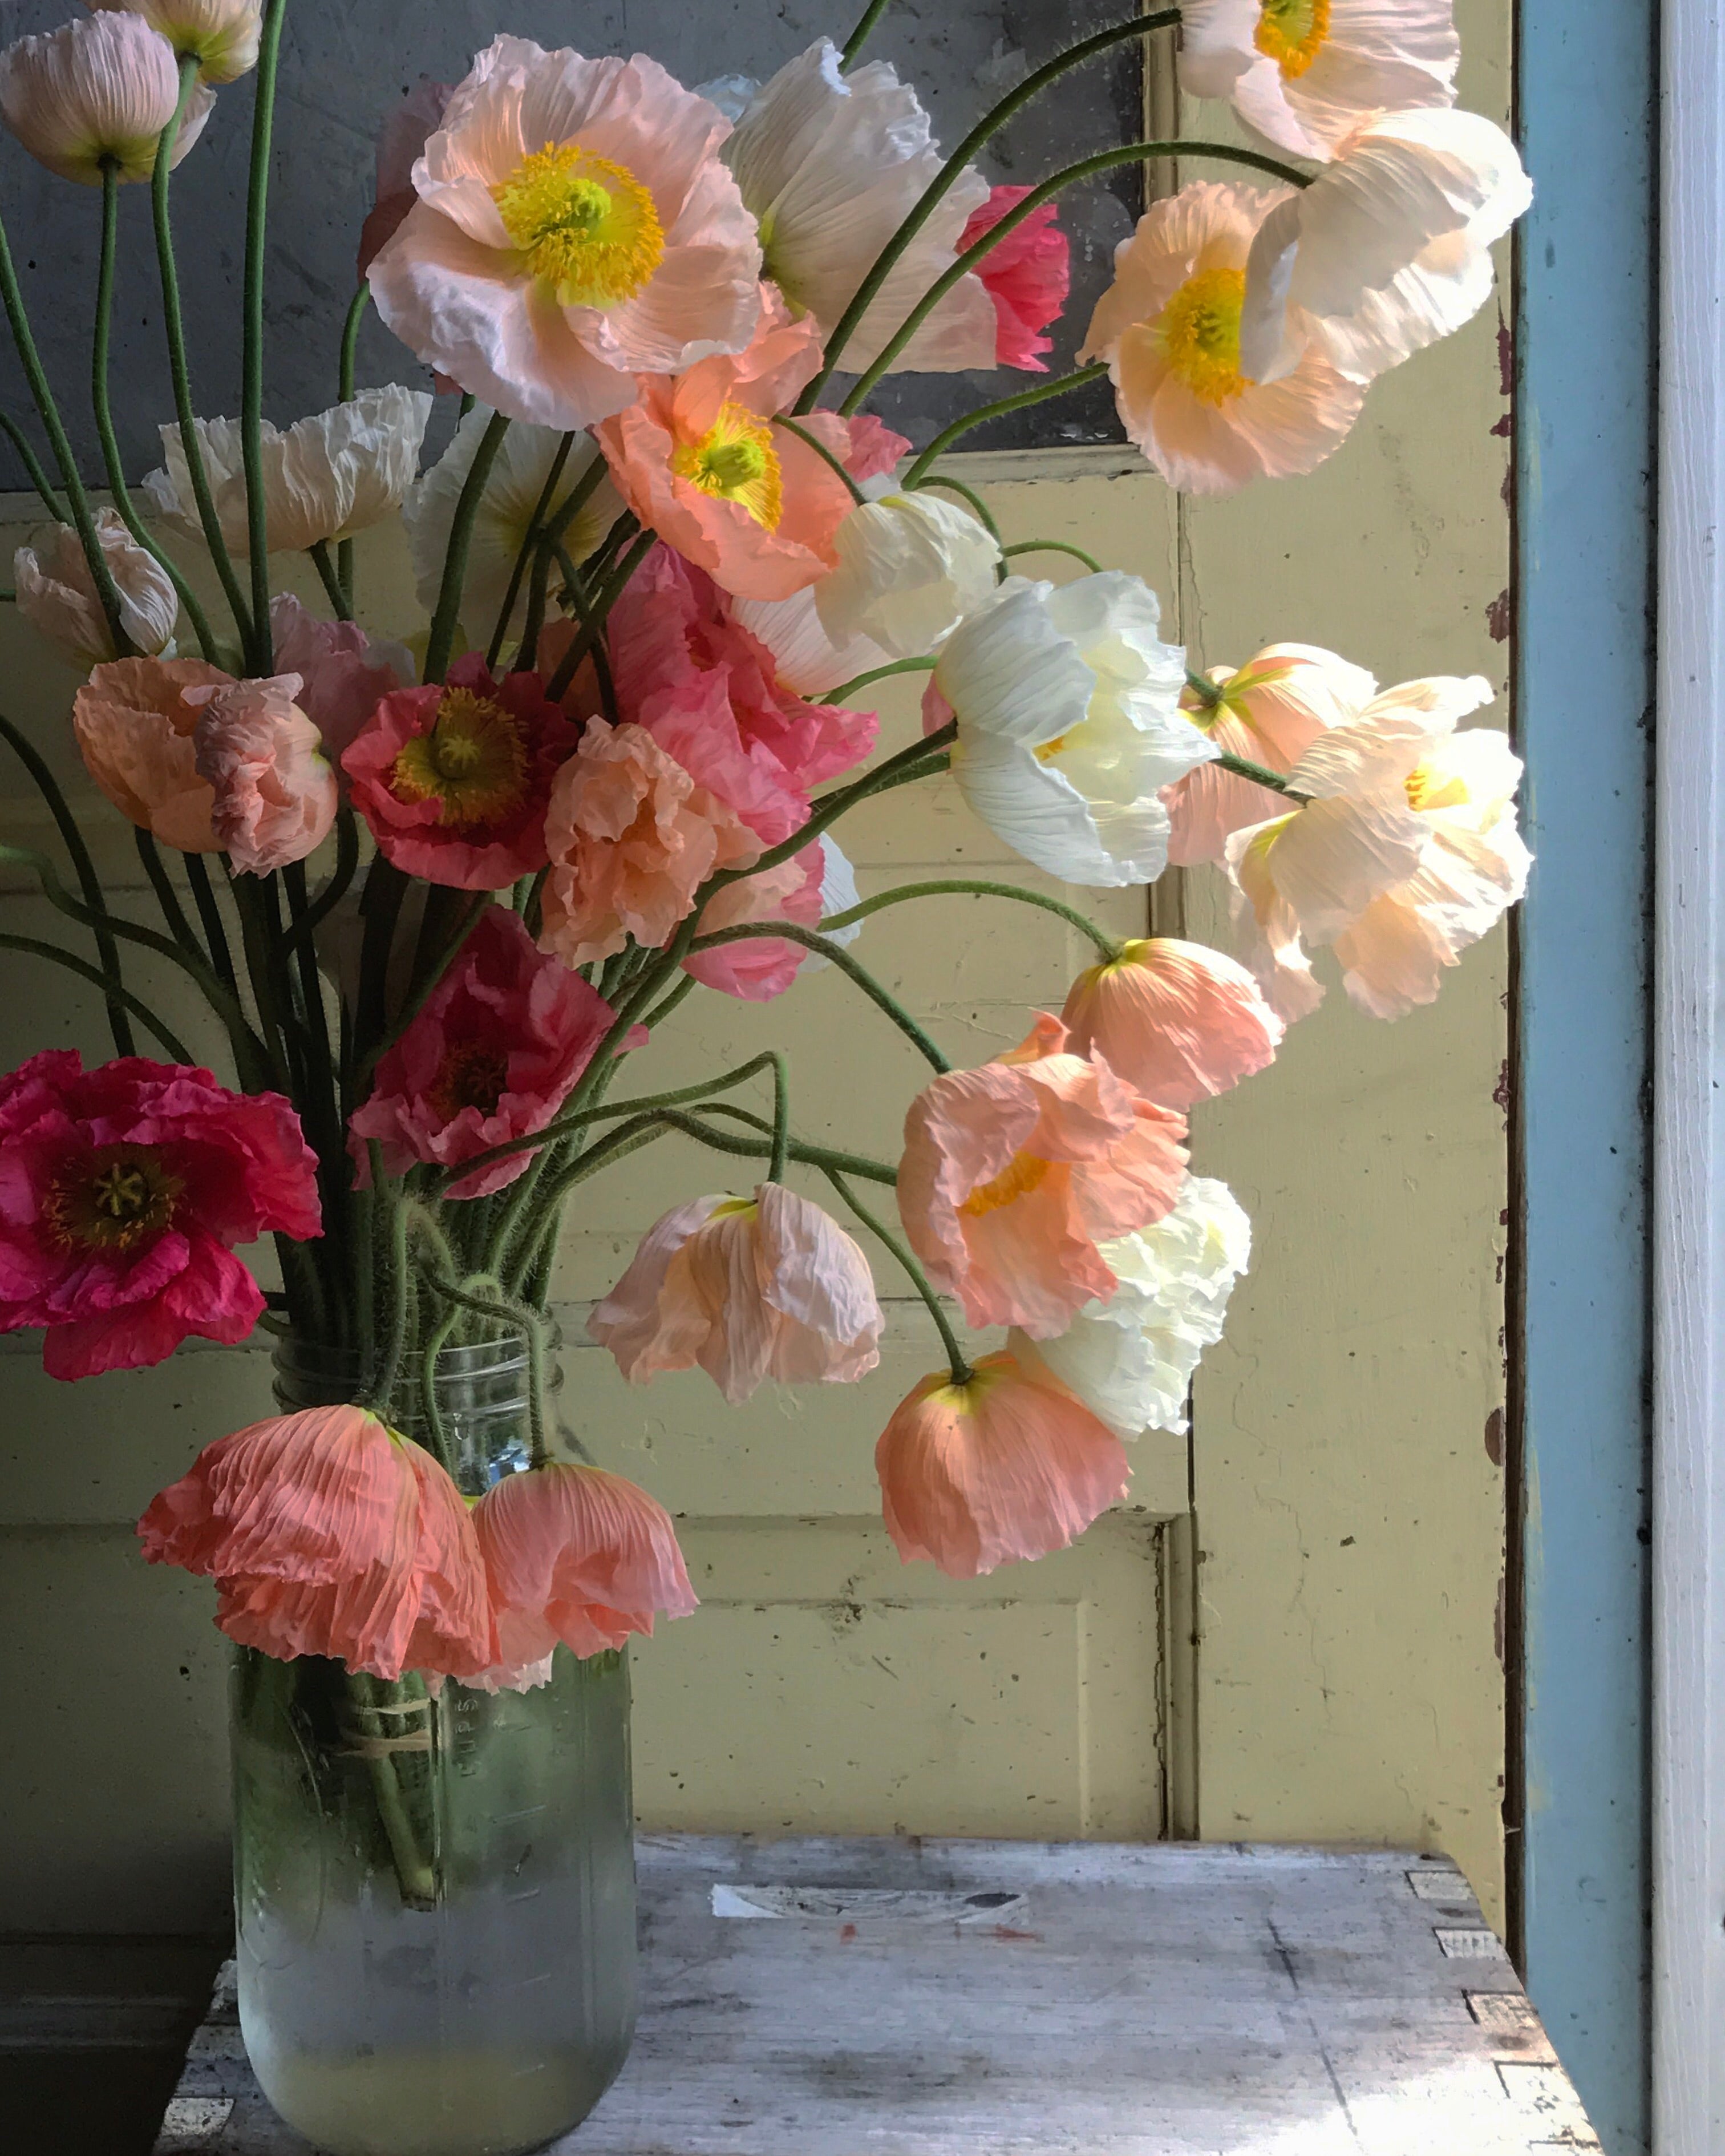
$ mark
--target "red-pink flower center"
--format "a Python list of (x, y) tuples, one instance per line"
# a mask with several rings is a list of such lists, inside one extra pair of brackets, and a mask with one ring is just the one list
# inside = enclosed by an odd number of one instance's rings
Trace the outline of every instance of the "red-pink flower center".
[(454, 1044), (445, 1053), (427, 1097), (435, 1113), (449, 1122), (465, 1109), (473, 1108), (486, 1117), (495, 1114), (508, 1084), (508, 1056), (506, 1050), (477, 1040)]
[(153, 1148), (121, 1143), (92, 1149), (63, 1167), (49, 1187), (42, 1210), (51, 1235), (64, 1248), (129, 1254), (170, 1227), (185, 1186), (182, 1179), (170, 1171)]

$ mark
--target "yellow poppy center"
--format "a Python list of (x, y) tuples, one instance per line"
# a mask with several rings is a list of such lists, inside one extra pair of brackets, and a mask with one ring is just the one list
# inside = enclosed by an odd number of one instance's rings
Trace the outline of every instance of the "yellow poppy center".
[(728, 403), (722, 408), (714, 426), (697, 441), (678, 444), (670, 458), (672, 472), (707, 495), (738, 502), (755, 521), (768, 531), (776, 529), (783, 512), (783, 488), (780, 463), (772, 439), (770, 425), (745, 407)]
[(1240, 370), (1241, 315), (1245, 288), (1245, 273), (1240, 270), (1218, 268), (1198, 273), (1180, 286), (1157, 317), (1153, 331), (1173, 372), (1201, 402), (1219, 407), (1254, 385)]
[(437, 799), (441, 804), (440, 821), (448, 827), (493, 824), (518, 808), (527, 793), (528, 752), (519, 721), (498, 702), (459, 687), (444, 695), (430, 731), (408, 741), (398, 753), (392, 772), (392, 791), (405, 801)]
[(495, 1114), (508, 1083), (508, 1054), (505, 1048), (475, 1040), (454, 1045), (445, 1055), (427, 1097), (436, 1113), (449, 1122), (467, 1108), (475, 1108), (485, 1117)]
[(1015, 1156), (1006, 1169), (995, 1178), (974, 1189), (958, 1209), (969, 1218), (983, 1218), (1036, 1191), (1049, 1173), (1050, 1162), (1022, 1152)]
[(167, 1168), (153, 1149), (119, 1144), (97, 1148), (64, 1171), (49, 1189), (43, 1210), (51, 1233), (64, 1249), (82, 1248), (101, 1253), (129, 1253), (171, 1226), (185, 1183)]
[(625, 167), (588, 152), (572, 142), (546, 146), (527, 157), (491, 193), (510, 239), (532, 275), (553, 287), (560, 305), (608, 308), (631, 298), (646, 285), (664, 257), (665, 239), (653, 198)]
[(1404, 780), (1404, 790), (1410, 808), (1417, 812), (1427, 812), (1466, 805), (1470, 797), (1464, 780), (1420, 766)]
[(1284, 79), (1296, 79), (1310, 69), (1329, 36), (1332, 0), (1262, 0), (1260, 20), (1253, 39), (1259, 51), (1276, 61)]

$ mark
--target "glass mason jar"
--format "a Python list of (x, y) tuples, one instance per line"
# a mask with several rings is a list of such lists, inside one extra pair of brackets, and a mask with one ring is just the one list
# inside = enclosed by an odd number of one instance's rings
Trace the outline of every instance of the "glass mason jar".
[[(447, 1680), (433, 1692), (413, 1671), (392, 1685), (314, 1656), (286, 1662), (239, 1650), (231, 1687), (239, 2010), (248, 2053), (261, 2087), (280, 2116), (329, 2156), (509, 2156), (537, 2148), (583, 2120), (620, 2069), (632, 2038), (636, 2005), (634, 1884), (627, 1662), (620, 1653), (579, 1661), (559, 1646), (549, 1684), (524, 1693), (489, 1693)], [(435, 1364), (439, 1404), (456, 1479), (470, 1496), (526, 1464), (528, 1368), (516, 1342), (444, 1350)], [(285, 1410), (352, 1399), (357, 1374), (349, 1359), (289, 1338), (276, 1349), (275, 1394)], [(409, 1436), (424, 1433), (417, 1394), (394, 1404), (393, 1419)]]

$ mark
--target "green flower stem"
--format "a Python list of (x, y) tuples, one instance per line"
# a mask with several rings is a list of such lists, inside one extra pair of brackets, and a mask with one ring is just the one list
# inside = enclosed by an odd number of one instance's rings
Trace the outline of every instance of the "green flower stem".
[(1281, 795), (1295, 804), (1303, 803), (1312, 798), (1294, 788), (1286, 777), (1267, 767), (1228, 753), (1224, 753), (1214, 759), (1214, 767), (1225, 771)]
[(788, 1061), (782, 1051), (771, 1052), (774, 1081), (774, 1104), (773, 1149), (768, 1172), (768, 1181), (776, 1183), (783, 1182), (791, 1142), (789, 1076)]
[[(930, 487), (942, 488), (959, 496), (968, 504), (1002, 552), (1004, 565), (1004, 552), (1003, 536), (998, 522), (981, 495), (966, 483), (947, 473), (931, 472), (917, 481), (917, 490)], [(1003, 580), (1006, 572), (1003, 566), (998, 573)]]
[(347, 589), (335, 561), (331, 557), (327, 541), (319, 540), (306, 550), (315, 567), (338, 620), (349, 623), (355, 618)]
[(855, 64), (866, 42), (890, 3), (890, 0), (869, 0), (869, 3), (842, 49), (841, 68), (847, 70)]
[(420, 971), (416, 957), (416, 978), (410, 992), (381, 1038), (362, 1057), (354, 1080), (354, 1098), (363, 1098), (363, 1090), (382, 1056), (395, 1045), (423, 1009), (493, 899), (493, 893), (482, 892), (471, 895), (470, 904)]
[(814, 799), (809, 819), (792, 836), (763, 854), (751, 869), (718, 870), (699, 891), (691, 921), (698, 920), (700, 910), (719, 888), (782, 864), (805, 849), (830, 825), (872, 793), (886, 790), (911, 773), (929, 756), (950, 747), (957, 737), (957, 722), (951, 722), (876, 766), (852, 783)]
[(351, 807), (344, 803), (337, 812), (336, 828), (337, 858), (330, 881), (316, 899), (296, 917), (286, 939), (286, 948), (295, 952), (312, 945), (316, 930), (336, 907), (351, 886), (357, 868), (359, 849), (357, 819)]
[(1069, 542), (1049, 540), (1040, 540), (1017, 543), (1003, 548), (1003, 557), (1009, 560), (1029, 553), (1041, 552), (1058, 552), (1079, 561), (1092, 573), (1102, 573), (1102, 565), (1097, 559), (1081, 548)]
[(490, 473), (511, 422), (506, 416), (495, 412), (484, 433), (457, 502), (437, 605), (434, 614), (422, 679), (428, 683), (441, 681), (447, 671), (454, 649), (473, 530)]
[(896, 1259), (927, 1308), (947, 1350), (953, 1384), (964, 1385), (971, 1381), (973, 1373), (955, 1331), (923, 1269), (903, 1241), (855, 1195), (839, 1172), (828, 1170), (828, 1178), (850, 1209), (868, 1227)]
[(593, 601), (593, 619), (572, 642), (568, 650), (546, 687), (547, 697), (555, 703), (566, 693), (583, 660), (597, 644), (611, 608), (657, 539), (651, 530), (639, 532), (616, 563)]
[(242, 448), (247, 497), (251, 583), (251, 672), (262, 677), (273, 674), (267, 502), (262, 443), (264, 373), (264, 305), (268, 201), (273, 151), (273, 129), (280, 49), (288, 0), (264, 0), (256, 78), (246, 222), (243, 292), (244, 345), (242, 403)]
[(566, 432), (556, 453), (513, 566), (509, 583), (486, 654), (487, 667), (495, 672), (530, 562), (540, 544), (542, 528), (575, 439), (574, 432)]
[(911, 673), (932, 671), (937, 662), (932, 656), (899, 660), (865, 671), (826, 693), (824, 701), (830, 704), (841, 703), (853, 695), (883, 679)]
[[(403, 1906), (428, 1912), (436, 1908), (440, 1895), (437, 1868), (422, 1851), (403, 1795), (395, 1758), (387, 1752), (367, 1750), (364, 1755), (379, 1818), (388, 1840)], [(381, 1680), (356, 1673), (344, 1678), (357, 1724), (354, 1736), (375, 1743), (401, 1732), (398, 1716), (378, 1712), (379, 1704), (393, 1704), (387, 1696), (397, 1688)]]
[(595, 495), (608, 475), (608, 468), (603, 456), (596, 454), (556, 512), (550, 516), (544, 527), (544, 536), (554, 540), (562, 540), (579, 512)]
[(786, 921), (742, 924), (696, 938), (691, 947), (691, 956), (747, 940), (791, 941), (821, 955), (847, 975), (901, 1030), (936, 1070), (944, 1075), (954, 1066), (909, 1013), (845, 947), (817, 932)]
[[(355, 393), (357, 341), (371, 297), (368, 282), (362, 280), (351, 302), (344, 326), (339, 355), (338, 394), (341, 403), (351, 402)], [(336, 556), (336, 572), (351, 615), (355, 587), (355, 542), (351, 537), (339, 542)]]
[(1189, 667), (1186, 668), (1186, 678), (1189, 687), (1209, 711), (1214, 711), (1226, 699), (1226, 684), (1214, 681)]
[[(360, 910), (363, 927), (352, 1045), (355, 1059), (362, 1057), (388, 1023), (388, 983), (393, 946), (409, 880), (380, 853), (371, 864), (361, 896)], [(344, 1092), (344, 1109), (349, 1111), (362, 1098), (362, 1077), (350, 1069)]]
[(187, 875), (208, 947), (210, 963), (217, 978), (229, 992), (237, 989), (237, 976), (228, 943), (225, 927), (205, 861), (200, 855), (188, 853), (184, 858)]
[(901, 483), (907, 490), (916, 486), (931, 465), (969, 430), (988, 421), (1071, 392), (1108, 376), (1108, 364), (1099, 362), (1062, 376), (1046, 380), (1025, 391), (987, 403), (956, 420), (932, 439), (907, 470)]
[(490, 1297), (474, 1292), (470, 1281), (458, 1282), (421, 1263), (417, 1270), (435, 1294), (457, 1306), (506, 1326), (521, 1335), (528, 1354), (530, 1369), (529, 1399), (531, 1464), (536, 1467), (546, 1466), (550, 1456), (543, 1419), (546, 1318), (524, 1301), (500, 1289)]
[(144, 827), (133, 827), (136, 848), (162, 912), (165, 927), (182, 949), (201, 959), (204, 955), (203, 945), (181, 905), (153, 834)]
[(552, 554), (549, 542), (541, 542), (534, 555), (521, 638), (514, 664), (516, 671), (530, 671), (536, 670), (539, 643), (543, 631), (547, 603)]
[(229, 886), (239, 920), (249, 978), (259, 1021), (259, 1029), (276, 1088), (291, 1098), (295, 1091), (290, 1060), (291, 1037), (277, 978), (276, 965), (278, 952), (274, 947), (259, 878), (232, 873)]
[(182, 444), (200, 525), (243, 645), (251, 641), (251, 616), (214, 504), (197, 430), (172, 224), (170, 196), (173, 152), (187, 108), (198, 81), (199, 64), (195, 54), (181, 57), (179, 104), (158, 145), (151, 184), (152, 212), (171, 376)]
[(642, 1022), (649, 1032), (671, 1015), (700, 984), (693, 976), (685, 974), (659, 1004), (647, 1013)]
[(797, 439), (826, 463), (848, 489), (855, 504), (861, 506), (867, 499), (854, 477), (838, 456), (811, 432), (786, 414), (773, 415), (772, 424), (781, 427)]
[(290, 863), (281, 872), (293, 932), (291, 938), (282, 938), (277, 946), (285, 961), (290, 952), (299, 979), (300, 999), (308, 1043), (307, 1073), (310, 1082), (307, 1114), (326, 1183), (325, 1215), (339, 1250), (346, 1247), (347, 1228), (345, 1200), (350, 1185), (334, 1055), (316, 952), (310, 933), (302, 932), (311, 911), (305, 863)]
[(0, 429), (7, 435), (23, 466), (31, 483), (51, 517), (62, 523), (67, 521), (65, 507), (55, 494), (31, 443), (10, 415), (0, 410)]
[(991, 880), (965, 879), (942, 879), (899, 886), (881, 893), (819, 923), (819, 932), (827, 937), (886, 908), (907, 901), (948, 894), (1002, 898), (1036, 907), (1057, 916), (1083, 932), (1106, 961), (1119, 957), (1120, 944), (1080, 911), (1051, 897), (1018, 886)]
[(159, 1042), (172, 1062), (190, 1065), (197, 1060), (149, 1005), (98, 967), (57, 946), (33, 938), (7, 933), (0, 935), (0, 947), (52, 962), (102, 989), (110, 1005), (118, 1004), (137, 1018), (143, 1027)]
[(376, 1353), (359, 1403), (387, 1417), (388, 1403), (398, 1378), (407, 1341), (410, 1291), (408, 1255), (410, 1216), (403, 1190), (385, 1173), (381, 1146), (374, 1138), (367, 1141), (372, 1187), (377, 1209), (384, 1215), (385, 1235), (382, 1283), (387, 1290), (389, 1327)]

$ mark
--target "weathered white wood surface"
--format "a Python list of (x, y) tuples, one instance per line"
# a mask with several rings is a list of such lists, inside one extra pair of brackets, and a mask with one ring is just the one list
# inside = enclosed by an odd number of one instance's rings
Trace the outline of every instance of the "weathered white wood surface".
[[(556, 2145), (560, 2156), (1516, 2156), (1600, 2148), (1466, 1880), (1445, 1862), (1404, 1855), (1228, 1847), (674, 1837), (639, 1845), (644, 1977), (641, 2028), (626, 2071), (585, 2126)], [(197, 2035), (156, 2156), (308, 2156), (307, 2145), (275, 2120), (249, 2077), (228, 1980)]]

